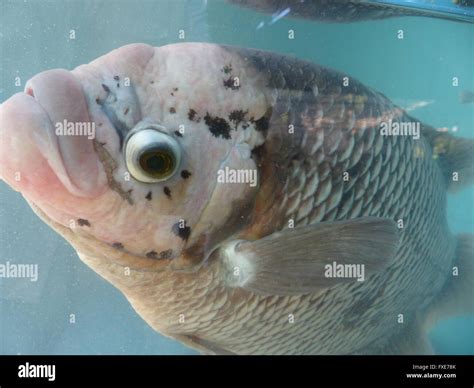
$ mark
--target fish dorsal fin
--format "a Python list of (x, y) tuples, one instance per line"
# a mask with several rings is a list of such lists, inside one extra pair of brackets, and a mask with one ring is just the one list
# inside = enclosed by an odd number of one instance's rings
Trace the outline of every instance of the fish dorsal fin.
[(317, 292), (347, 281), (363, 281), (366, 276), (383, 269), (392, 261), (398, 246), (399, 234), (394, 221), (385, 218), (366, 217), (340, 222), (326, 222), (280, 231), (256, 241), (233, 241), (220, 249), (226, 284), (231, 287), (240, 287), (259, 294), (268, 295), (294, 295)]
[(427, 139), (431, 146), (433, 151), (433, 157), (439, 160), (442, 169), (448, 185), (449, 192), (456, 192), (464, 187), (474, 183), (474, 139), (470, 139), (457, 137), (445, 132), (440, 132), (433, 128), (424, 126), (423, 131), (423, 136)]

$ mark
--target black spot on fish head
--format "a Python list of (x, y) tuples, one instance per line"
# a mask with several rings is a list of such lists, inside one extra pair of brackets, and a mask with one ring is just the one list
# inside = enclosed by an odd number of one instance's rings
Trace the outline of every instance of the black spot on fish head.
[(186, 221), (182, 222), (180, 222), (182, 221), (178, 222), (172, 226), (172, 232), (183, 240), (186, 241), (188, 240), (191, 233), (191, 229), (190, 227), (186, 225)]
[(145, 198), (150, 201), (152, 198), (152, 193), (153, 192), (149, 191)]
[(157, 257), (157, 252), (153, 250), (148, 252), (147, 252), (145, 256), (148, 258), (156, 259)]
[(77, 221), (80, 227), (81, 226), (85, 226), (90, 227), (91, 225), (89, 221), (88, 220), (79, 218)]
[(191, 172), (190, 172), (187, 170), (182, 170), (181, 172), (181, 176), (183, 179), (187, 179), (192, 175)]
[(176, 113), (176, 109), (173, 107), (172, 106), (169, 110), (169, 111), (171, 114), (175, 114)]
[(123, 244), (119, 242), (114, 242), (112, 245), (112, 247), (119, 250), (123, 250), (124, 248)]
[(162, 251), (160, 252), (159, 257), (162, 259), (172, 259), (174, 254), (172, 249), (167, 249), (169, 250)]
[(232, 76), (227, 79), (223, 80), (223, 84), (226, 89), (237, 90), (240, 88), (240, 85), (236, 85), (235, 81), (235, 77), (232, 77)]
[(228, 119), (235, 124), (235, 128), (237, 129), (238, 125), (243, 122), (248, 111), (243, 111), (242, 109), (240, 110), (235, 110), (230, 113)]
[(174, 254), (172, 249), (166, 249), (168, 250), (161, 251), (159, 254), (155, 251), (154, 250), (147, 252), (145, 256), (148, 258), (153, 259), (169, 259), (173, 258)]
[(255, 121), (255, 127), (257, 131), (265, 132), (269, 127), (269, 120), (267, 117), (263, 116), (261, 118)]
[(205, 114), (204, 120), (210, 131), (214, 137), (221, 137), (224, 139), (232, 139), (230, 134), (231, 128), (229, 124), (225, 119), (218, 117), (214, 117), (207, 113)]
[(197, 113), (194, 109), (191, 108), (188, 113), (188, 118), (190, 121), (194, 121)]
[(232, 65), (230, 64), (226, 65), (220, 70), (226, 74), (230, 74), (232, 70)]
[(165, 186), (163, 190), (165, 195), (170, 199), (172, 198), (171, 193), (171, 191), (169, 187)]

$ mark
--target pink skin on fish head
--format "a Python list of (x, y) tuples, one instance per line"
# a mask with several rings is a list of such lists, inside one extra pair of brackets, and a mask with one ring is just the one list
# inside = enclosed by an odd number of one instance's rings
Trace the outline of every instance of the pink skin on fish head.
[[(210, 119), (228, 119), (230, 112), (237, 111), (247, 112), (245, 117), (258, 119), (264, 115), (268, 106), (268, 95), (264, 92), (263, 79), (239, 58), (218, 46), (203, 44), (181, 44), (156, 48), (141, 44), (133, 44), (113, 51), (72, 71), (58, 69), (42, 72), (27, 82), (24, 93), (18, 93), (0, 105), (0, 176), (54, 223), (89, 236), (139, 257), (179, 257), (186, 249), (201, 245), (200, 255), (208, 255), (218, 241), (211, 235), (229, 220), (237, 204), (247, 204), (258, 188), (247, 185), (218, 184), (217, 179), (218, 171), (227, 167), (234, 169), (255, 169), (256, 165), (249, 152), (263, 142), (262, 136), (253, 127), (242, 129), (238, 123), (231, 129), (229, 138), (217, 135), (210, 130)], [(117, 119), (130, 131), (137, 122), (157, 125), (178, 143), (181, 150), (181, 163), (176, 173), (164, 182), (145, 183), (135, 179), (128, 171), (117, 126)], [(93, 124), (95, 137), (84, 135), (62, 135), (57, 133), (58, 122)], [(227, 76), (221, 70), (231, 62), (235, 73), (243, 81), (238, 93), (222, 84)], [(103, 107), (110, 102), (108, 110)]]

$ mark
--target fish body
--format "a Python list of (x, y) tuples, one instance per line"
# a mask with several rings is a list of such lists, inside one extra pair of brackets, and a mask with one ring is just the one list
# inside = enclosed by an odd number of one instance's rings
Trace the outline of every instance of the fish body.
[[(2, 104), (0, 112), (2, 179), (23, 194), (36, 213), (74, 246), (83, 261), (124, 293), (136, 311), (153, 329), (206, 353), (265, 354), (351, 354), (430, 353), (425, 327), (442, 315), (472, 309), (472, 237), (451, 235), (446, 220), (446, 192), (471, 182), (473, 175), (473, 142), (441, 133), (415, 119), (380, 94), (345, 74), (294, 58), (256, 50), (198, 43), (157, 47), (138, 44), (123, 47), (72, 71), (52, 70), (41, 73), (28, 82), (24, 90)], [(75, 124), (95, 123), (95, 137), (58, 135), (56, 126), (65, 120)], [(218, 180), (221, 171), (257, 171), (257, 185), (235, 179)], [(153, 142), (159, 152), (143, 157)], [(360, 276), (352, 277), (345, 270), (355, 268)], [(454, 266), (460, 269), (461, 277), (452, 277)]]
[(474, 23), (474, 14), (473, 5), (468, 2), (459, 2), (455, 4), (433, 4), (425, 2), (397, 1), (338, 0), (227, 0), (232, 4), (270, 14), (275, 18), (280, 18), (287, 15), (291, 17), (333, 23), (341, 23), (374, 20), (380, 20), (388, 18), (408, 16), (429, 17)]

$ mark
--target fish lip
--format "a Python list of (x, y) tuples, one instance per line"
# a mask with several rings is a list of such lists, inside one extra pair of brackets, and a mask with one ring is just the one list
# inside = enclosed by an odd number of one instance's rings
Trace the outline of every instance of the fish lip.
[[(33, 99), (35, 104), (39, 107), (48, 119), (48, 126), (47, 131), (52, 133), (53, 123), (50, 115), (48, 111), (44, 107), (34, 94), (32, 88), (28, 86), (28, 81), (25, 87), (25, 91), (23, 93), (29, 96)], [(64, 161), (59, 151), (59, 140), (57, 136), (54, 136), (49, 140), (53, 140), (53, 150), (60, 159), (63, 165)], [(44, 150), (39, 147), (37, 148), (45, 159), (48, 156), (44, 154)]]
[[(59, 140), (57, 136), (56, 137), (53, 130), (54, 126), (50, 114), (43, 106), (34, 95), (33, 90), (29, 85), (29, 80), (25, 87), (25, 91), (22, 93), (33, 99), (34, 103), (42, 112), (48, 120), (47, 128), (42, 128), (48, 132), (47, 137), (48, 145), (47, 149), (39, 145), (37, 140), (36, 142), (38, 151), (45, 160), (56, 160), (54, 166), (48, 163), (51, 169), (66, 189), (71, 192), (75, 192), (73, 183), (69, 179), (67, 172), (64, 166), (64, 160), (60, 152), (59, 145)], [(39, 134), (35, 130), (32, 134), (35, 139), (39, 138)]]
[[(23, 94), (33, 99), (37, 107), (41, 110), (48, 122), (43, 128), (34, 127), (31, 132), (34, 138), (39, 152), (48, 163), (53, 172), (68, 192), (78, 197), (95, 197), (103, 193), (106, 187), (100, 184), (104, 182), (104, 171), (94, 148), (93, 141), (85, 136), (61, 136), (56, 133), (54, 122), (84, 122), (93, 123), (87, 101), (87, 97), (80, 78), (72, 72), (61, 69), (54, 69), (38, 74), (26, 82)], [(74, 97), (79, 97), (72, 110), (65, 109), (60, 99), (57, 120), (53, 120), (51, 109), (56, 107), (57, 100), (51, 98), (53, 86), (59, 86), (60, 93), (66, 91), (65, 98)], [(87, 156), (90, 161), (83, 165), (84, 155), (94, 151), (96, 156), (91, 155)], [(91, 174), (84, 179), (84, 174), (80, 173), (82, 167)], [(45, 105), (43, 100), (49, 102), (52, 106)], [(39, 89), (40, 93), (35, 93), (35, 89)], [(71, 95), (66, 94), (71, 90)], [(53, 85), (47, 83), (53, 81)], [(65, 83), (62, 85), (58, 80)], [(55, 80), (59, 85), (54, 84)], [(77, 121), (77, 117), (82, 118)], [(81, 164), (81, 168), (76, 167)]]
[[(51, 167), (49, 160), (61, 158), (58, 151), (57, 137), (51, 135), (52, 122), (50, 116), (34, 97), (31, 89), (26, 89), (26, 92), (19, 92), (12, 96), (1, 104), (2, 112), (2, 118), (15, 120), (17, 116), (23, 113), (23, 108), (27, 107), (31, 109), (31, 116), (23, 114), (22, 119), (21, 127), (28, 123), (28, 129), (21, 131), (20, 136), (21, 144), (27, 143), (37, 152), (39, 157), (48, 162), (49, 168), (58, 178), (62, 171), (57, 171)], [(9, 184), (12, 188), (25, 194), (17, 181), (11, 178), (11, 171), (22, 173), (23, 169), (16, 169), (17, 165), (10, 165), (6, 162), (7, 168), (4, 164), (0, 170), (0, 178)], [(17, 136), (15, 129), (6, 127), (2, 129), (2, 145), (7, 148), (2, 149), (3, 155), (8, 155), (11, 151), (8, 140)], [(21, 153), (21, 148), (19, 151), (18, 146), (12, 150), (17, 158)], [(47, 132), (42, 136), (38, 136), (38, 132)], [(37, 120), (42, 120), (39, 124)]]

